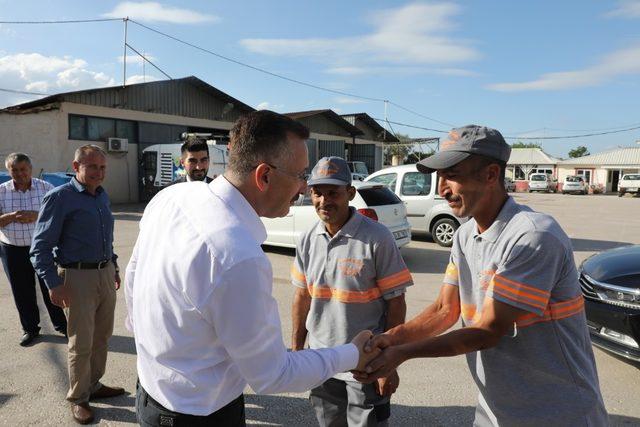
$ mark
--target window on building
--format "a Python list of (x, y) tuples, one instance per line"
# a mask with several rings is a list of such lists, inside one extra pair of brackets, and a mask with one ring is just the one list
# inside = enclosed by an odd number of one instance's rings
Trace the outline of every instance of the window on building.
[(82, 140), (86, 140), (86, 117), (83, 116), (69, 115), (69, 139)]
[(69, 114), (69, 139), (106, 142), (108, 138), (115, 137), (128, 139), (130, 143), (137, 143), (137, 122), (133, 121), (96, 117)]
[(515, 166), (514, 172), (515, 180), (527, 180), (526, 175), (522, 168), (519, 166)]

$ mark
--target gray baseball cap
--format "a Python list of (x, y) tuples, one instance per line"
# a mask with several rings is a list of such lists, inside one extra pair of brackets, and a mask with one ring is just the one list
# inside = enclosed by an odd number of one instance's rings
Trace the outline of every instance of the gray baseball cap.
[(506, 163), (510, 156), (511, 148), (506, 142), (500, 132), (494, 129), (482, 126), (474, 125), (468, 125), (463, 127), (452, 129), (449, 133), (447, 139), (440, 144), (440, 151), (433, 155), (417, 163), (416, 168), (423, 173), (430, 173), (434, 171), (449, 168), (462, 161), (473, 154), (485, 156)]
[(351, 172), (346, 161), (342, 158), (334, 156), (329, 157), (322, 157), (314, 167), (308, 181), (308, 186), (321, 185), (325, 184), (332, 185), (351, 185), (352, 181)]

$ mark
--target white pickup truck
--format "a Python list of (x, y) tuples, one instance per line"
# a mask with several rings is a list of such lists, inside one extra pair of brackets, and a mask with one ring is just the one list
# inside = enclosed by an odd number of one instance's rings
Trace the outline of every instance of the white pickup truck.
[(618, 196), (620, 197), (624, 196), (625, 193), (640, 194), (640, 174), (625, 174), (619, 182), (618, 191)]

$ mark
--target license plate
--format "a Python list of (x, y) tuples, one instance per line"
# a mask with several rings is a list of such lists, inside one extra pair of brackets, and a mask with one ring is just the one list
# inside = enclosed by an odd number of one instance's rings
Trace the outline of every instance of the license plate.
[(637, 192), (638, 190), (638, 188), (636, 187), (630, 187), (632, 188), (628, 188), (627, 191), (633, 192)]
[(395, 239), (401, 239), (407, 237), (407, 232), (405, 231), (397, 231), (393, 233)]

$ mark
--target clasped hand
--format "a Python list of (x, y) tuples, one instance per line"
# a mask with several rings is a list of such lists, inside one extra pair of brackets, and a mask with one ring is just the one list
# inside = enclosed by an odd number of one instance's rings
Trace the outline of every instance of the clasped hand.
[(364, 367), (359, 363), (358, 368), (352, 371), (355, 379), (360, 382), (365, 383), (372, 383), (381, 378), (393, 377), (395, 374), (395, 369), (404, 361), (404, 357), (397, 347), (393, 346), (393, 340), (390, 335), (382, 334), (375, 336), (371, 336), (364, 345), (363, 349), (364, 353)]

